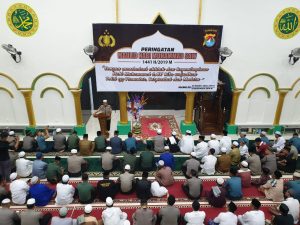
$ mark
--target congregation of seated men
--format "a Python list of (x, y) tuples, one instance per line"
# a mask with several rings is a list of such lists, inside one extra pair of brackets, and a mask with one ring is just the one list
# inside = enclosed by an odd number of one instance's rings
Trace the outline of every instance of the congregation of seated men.
[[(46, 141), (50, 136), (47, 128), (34, 134), (27, 132), (21, 147), (19, 138), (15, 136), (13, 131), (1, 133), (0, 148), (0, 198), (2, 205), (0, 212), (0, 224), (20, 224), (24, 225), (45, 224), (83, 224), (89, 222), (96, 225), (130, 224), (126, 213), (122, 212), (120, 208), (113, 206), (115, 197), (119, 192), (123, 194), (135, 194), (140, 201), (141, 207), (131, 216), (134, 224), (153, 225), (158, 223), (166, 225), (177, 224), (184, 220), (187, 224), (204, 224), (206, 217), (205, 211), (201, 211), (199, 200), (201, 196), (206, 198), (209, 204), (214, 207), (221, 208), (226, 205), (226, 200), (231, 200), (227, 205), (227, 212), (220, 213), (217, 217), (209, 219), (209, 224), (254, 224), (259, 225), (265, 224), (265, 217), (264, 212), (260, 210), (261, 204), (258, 199), (252, 199), (251, 210), (242, 215), (236, 215), (237, 206), (234, 201), (243, 199), (243, 189), (252, 186), (256, 186), (258, 190), (264, 194), (266, 199), (278, 203), (278, 207), (269, 208), (273, 216), (272, 224), (298, 224), (299, 214), (300, 186), (300, 172), (295, 172), (300, 144), (300, 139), (296, 133), (288, 142), (282, 136), (280, 132), (276, 131), (274, 143), (267, 139), (266, 132), (261, 132), (259, 137), (255, 138), (255, 144), (250, 145), (245, 133), (241, 132), (238, 141), (232, 141), (225, 130), (219, 141), (216, 135), (212, 134), (209, 141), (205, 142), (205, 136), (199, 136), (199, 141), (195, 144), (191, 131), (187, 130), (185, 135), (180, 139), (173, 130), (171, 137), (164, 137), (161, 130), (157, 129), (157, 134), (153, 139), (153, 150), (160, 155), (156, 161), (152, 150), (145, 150), (140, 153), (137, 152), (137, 141), (130, 131), (124, 142), (118, 135), (118, 131), (114, 131), (114, 136), (108, 139), (98, 131), (94, 142), (90, 141), (86, 133), (81, 141), (75, 130), (67, 139), (60, 128), (56, 129), (56, 133), (53, 137), (53, 144)], [(182, 186), (182, 191), (193, 201), (192, 206), (193, 211), (181, 216), (179, 209), (174, 206), (176, 200), (174, 196), (168, 194), (168, 188), (176, 183), (173, 173), (176, 167), (174, 153), (187, 154), (191, 157), (183, 163), (181, 169), (186, 178)], [(94, 186), (90, 181), (87, 171), (89, 164), (83, 157), (92, 155), (94, 152), (100, 152), (101, 168), (103, 172), (103, 178), (98, 180)], [(201, 176), (213, 175), (217, 173), (223, 175), (229, 174), (229, 179), (217, 178), (216, 183), (209, 192), (203, 193), (203, 184)], [(70, 151), (71, 155), (67, 159), (67, 167), (63, 168), (61, 164), (61, 157), (57, 155), (52, 163), (47, 163), (43, 160), (44, 154), (51, 151), (59, 152)], [(147, 201), (152, 197), (162, 197), (168, 196), (167, 200), (168, 206), (159, 210), (157, 215), (148, 206)], [(77, 218), (67, 218), (67, 206), (77, 200), (85, 206), (83, 214)], [(53, 199), (56, 205), (61, 206), (58, 217), (52, 217), (51, 213), (43, 214), (34, 210), (36, 206), (40, 207), (48, 205)], [(93, 209), (91, 203), (97, 201), (105, 202), (107, 208), (102, 213), (100, 220), (90, 215)], [(26, 205), (28, 210), (17, 213), (9, 209), (11, 204), (16, 205)], [(293, 181), (284, 182), (282, 177), (282, 173), (293, 173)], [(110, 179), (110, 173), (121, 168), (121, 173), (116, 180)], [(81, 182), (75, 186), (70, 183), (70, 177), (81, 177)], [(32, 161), (25, 158), (28, 152), (35, 152), (36, 159)], [(134, 173), (139, 167), (142, 171), (142, 178), (137, 178)], [(153, 181), (148, 178), (148, 172), (156, 170)], [(115, 155), (124, 152), (124, 156), (121, 160)], [(254, 180), (251, 176), (258, 176)]]

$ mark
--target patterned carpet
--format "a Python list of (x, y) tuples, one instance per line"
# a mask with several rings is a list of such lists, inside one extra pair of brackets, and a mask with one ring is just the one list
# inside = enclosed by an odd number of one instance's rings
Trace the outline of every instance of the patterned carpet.
[(156, 136), (157, 132), (158, 129), (162, 129), (162, 135), (166, 137), (170, 136), (172, 132), (172, 131), (176, 131), (180, 137), (181, 133), (175, 118), (173, 115), (153, 115), (149, 116), (141, 116), (141, 119), (140, 119), (142, 127), (141, 129), (142, 135), (139, 136), (144, 139)]

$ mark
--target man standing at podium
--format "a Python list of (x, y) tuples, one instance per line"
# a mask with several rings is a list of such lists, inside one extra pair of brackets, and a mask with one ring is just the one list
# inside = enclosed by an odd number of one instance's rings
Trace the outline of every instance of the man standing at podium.
[(107, 116), (106, 121), (106, 125), (107, 131), (111, 131), (110, 130), (111, 117), (112, 109), (110, 105), (108, 105), (106, 98), (105, 100), (104, 98), (103, 103), (94, 114), (95, 115), (96, 115), (100, 113), (106, 114), (104, 115)]

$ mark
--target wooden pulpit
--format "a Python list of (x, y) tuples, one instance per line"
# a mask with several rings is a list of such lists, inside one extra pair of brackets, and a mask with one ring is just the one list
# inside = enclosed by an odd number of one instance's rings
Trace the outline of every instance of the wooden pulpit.
[(106, 134), (108, 134), (107, 127), (107, 118), (109, 118), (109, 116), (107, 115), (104, 114), (106, 113), (101, 113), (101, 112), (99, 113), (95, 113), (92, 115), (96, 118), (98, 118), (99, 123), (102, 134), (108, 135)]

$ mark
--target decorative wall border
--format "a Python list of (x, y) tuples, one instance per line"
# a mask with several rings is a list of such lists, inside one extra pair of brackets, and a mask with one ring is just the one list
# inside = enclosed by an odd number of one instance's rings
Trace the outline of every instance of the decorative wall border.
[(272, 97), (271, 96), (271, 93), (270, 92), (267, 88), (263, 87), (258, 87), (256, 88), (255, 88), (249, 93), (248, 98), (251, 98), (252, 94), (257, 91), (261, 90), (265, 92), (266, 92), (268, 98)]
[(14, 98), (14, 96), (10, 90), (4, 87), (1, 87), (0, 85), (0, 91), (4, 91), (9, 94), (11, 98)]
[(58, 92), (60, 94), (61, 98), (64, 98), (64, 96), (62, 92), (58, 89), (54, 87), (49, 87), (45, 88), (41, 91), (40, 98), (43, 98), (45, 93), (46, 92), (52, 90)]

